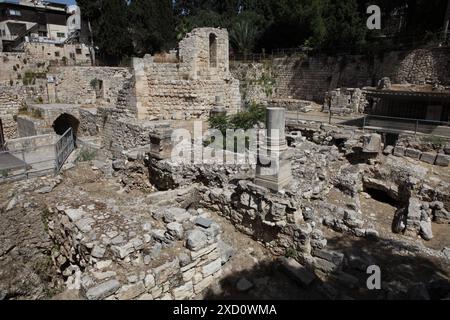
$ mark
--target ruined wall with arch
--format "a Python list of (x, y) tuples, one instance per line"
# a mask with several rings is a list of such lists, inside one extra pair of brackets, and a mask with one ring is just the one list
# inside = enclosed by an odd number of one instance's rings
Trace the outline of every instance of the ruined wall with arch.
[(164, 55), (146, 55), (143, 59), (133, 58), (133, 66), (135, 81), (132, 91), (132, 100), (129, 105), (131, 110), (136, 114), (138, 119), (167, 120), (207, 119), (212, 108), (219, 104), (230, 113), (235, 113), (240, 109), (241, 101), (239, 90), (239, 81), (232, 76), (229, 70), (229, 46), (228, 33), (225, 29), (209, 28), (198, 28), (189, 33), (179, 44), (179, 49)]

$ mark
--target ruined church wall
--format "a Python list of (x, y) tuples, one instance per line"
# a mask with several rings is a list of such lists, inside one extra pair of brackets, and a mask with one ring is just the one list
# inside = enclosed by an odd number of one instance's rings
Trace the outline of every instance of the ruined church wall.
[(172, 64), (167, 64), (156, 66), (158, 64), (153, 63), (149, 63), (144, 59), (140, 66), (141, 70), (137, 70), (136, 75), (136, 80), (135, 91), (137, 110), (140, 119), (160, 119), (164, 120), (171, 119), (181, 120), (197, 118), (205, 119), (209, 117), (210, 112), (216, 102), (216, 97), (219, 97), (222, 105), (227, 109), (229, 113), (235, 113), (240, 109), (241, 99), (239, 91), (239, 82), (228, 74), (228, 78), (221, 78), (216, 76), (208, 77), (203, 77), (196, 79), (190, 79), (189, 69), (181, 67), (177, 68)]
[(189, 33), (179, 44), (178, 54), (173, 53), (168, 57), (146, 55), (143, 59), (133, 58), (133, 66), (135, 78), (135, 85), (133, 89), (134, 97), (129, 109), (134, 111), (139, 119), (184, 120), (200, 118), (205, 120), (209, 117), (211, 109), (215, 106), (217, 101), (230, 113), (235, 113), (241, 108), (241, 97), (239, 91), (239, 82), (229, 73), (229, 54), (228, 33), (225, 29), (207, 28), (198, 28)]

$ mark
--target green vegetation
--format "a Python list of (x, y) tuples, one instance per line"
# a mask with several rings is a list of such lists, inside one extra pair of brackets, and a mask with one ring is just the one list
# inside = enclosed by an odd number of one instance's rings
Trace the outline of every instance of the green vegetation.
[(50, 217), (52, 213), (47, 209), (45, 209), (41, 211), (41, 220), (44, 225), (46, 232), (48, 232), (48, 227), (49, 217)]
[(446, 145), (447, 140), (441, 137), (433, 135), (428, 135), (430, 136), (424, 136), (422, 139), (422, 141), (426, 143), (430, 143), (432, 145), (437, 148), (440, 148)]
[(259, 123), (265, 121), (265, 108), (257, 104), (253, 104), (248, 106), (246, 111), (243, 111), (231, 116), (222, 115), (214, 116), (209, 119), (209, 124), (211, 128), (220, 130), (224, 136), (227, 129), (234, 129), (232, 130), (242, 129), (247, 130), (252, 128)]
[(85, 147), (83, 147), (80, 151), (76, 159), (76, 162), (86, 162), (94, 160), (96, 156), (96, 151)]
[[(265, 117), (266, 111), (264, 107), (256, 104), (251, 104), (253, 105), (248, 106), (246, 111), (243, 111), (231, 116), (223, 115), (218, 115), (210, 118), (209, 121), (210, 128), (219, 130), (222, 134), (224, 138), (226, 138), (227, 130), (237, 130), (241, 129), (246, 130), (254, 128), (258, 124), (264, 121)], [(205, 146), (212, 146), (215, 142), (212, 138), (203, 142)], [(219, 148), (227, 149), (226, 139), (223, 140), (223, 144), (219, 144)], [(247, 148), (249, 144), (249, 137), (244, 134), (243, 132), (246, 143), (245, 143)]]
[[(37, 109), (33, 109), (31, 113), (31, 116), (38, 119), (43, 119), (41, 110)], [(42, 99), (43, 98), (39, 97), (41, 100), (38, 99), (38, 101), (42, 101)]]
[(98, 83), (99, 83), (97, 78), (95, 78), (90, 81), (90, 86), (94, 89), (96, 89), (98, 85)]
[(18, 112), (19, 116), (21, 114), (26, 114), (30, 113), (28, 111), (28, 107), (26, 103), (23, 103), (19, 108)]
[(286, 248), (285, 255), (286, 258), (293, 258), (295, 259), (298, 255), (296, 250), (294, 249), (296, 248)]
[(257, 80), (252, 82), (253, 84), (257, 84), (261, 86), (266, 96), (267, 97), (268, 97), (272, 96), (273, 92), (273, 88), (276, 83), (275, 79), (268, 74), (269, 73), (264, 72), (261, 77), (261, 78)]
[(0, 170), (0, 177), (5, 178), (9, 177), (8, 176), (8, 171), (6, 170)]
[(22, 79), (23, 85), (33, 85), (36, 83), (36, 79), (46, 79), (47, 75), (45, 72), (40, 72), (26, 71)]
[(35, 99), (35, 102), (39, 104), (43, 104), (44, 101), (42, 97), (40, 95), (39, 97)]
[[(413, 45), (421, 42), (436, 41), (442, 28), (448, 0), (436, 0), (431, 7), (428, 0), (375, 0), (370, 3), (366, 0), (198, 0), (162, 0), (158, 1), (138, 0), (114, 0), (104, 1), (78, 0), (84, 20), (91, 22), (95, 44), (99, 49), (99, 56), (108, 61), (117, 64), (125, 57), (163, 51), (174, 47), (175, 43), (196, 27), (220, 27), (228, 29), (233, 52), (245, 55), (254, 52), (270, 52), (274, 49), (291, 48), (310, 48), (332, 53), (357, 51), (375, 53), (397, 48), (402, 45)], [(391, 28), (385, 27), (381, 30), (368, 30), (365, 24), (369, 15), (366, 12), (368, 5), (378, 5), (382, 10), (383, 26), (392, 26)]]

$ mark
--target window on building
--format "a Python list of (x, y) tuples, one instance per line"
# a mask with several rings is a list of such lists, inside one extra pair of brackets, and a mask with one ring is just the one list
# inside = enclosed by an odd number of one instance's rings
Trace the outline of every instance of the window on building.
[(60, 57), (60, 52), (58, 51), (55, 52), (55, 57)]
[(21, 16), (21, 12), (18, 10), (10, 9), (8, 13), (9, 13), (10, 16)]
[(45, 31), (39, 31), (38, 33), (39, 37), (47, 37), (47, 32)]
[(82, 53), (82, 49), (80, 48), (76, 48), (76, 53), (77, 55), (81, 55)]
[(74, 60), (75, 60), (75, 55), (72, 51), (70, 54), (70, 58)]
[(216, 35), (211, 33), (209, 37), (209, 44), (210, 62), (210, 67), (214, 68), (217, 67), (217, 37)]
[(57, 37), (60, 38), (64, 38), (65, 37), (65, 33), (59, 32), (57, 32)]

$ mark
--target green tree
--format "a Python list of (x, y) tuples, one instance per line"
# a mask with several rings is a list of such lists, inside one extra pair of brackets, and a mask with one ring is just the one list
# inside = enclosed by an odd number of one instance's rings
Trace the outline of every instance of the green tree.
[(133, 52), (131, 36), (129, 29), (129, 22), (127, 14), (128, 10), (128, 2), (125, 0), (98, 0), (94, 1), (88, 0), (78, 0), (77, 2), (81, 9), (83, 17), (90, 22), (92, 29), (95, 46), (99, 48), (99, 54), (107, 63), (116, 64), (125, 56), (130, 56)]
[(166, 50), (174, 46), (175, 30), (175, 22), (171, 0), (131, 0), (129, 7), (129, 20), (132, 24), (130, 28), (133, 41), (135, 54), (142, 56), (147, 53), (152, 53), (163, 50)]
[(232, 29), (230, 32), (230, 41), (239, 52), (245, 55), (251, 53), (255, 45), (256, 40), (258, 36), (258, 31), (255, 26), (248, 21), (242, 20), (244, 21), (239, 21), (233, 24)]

